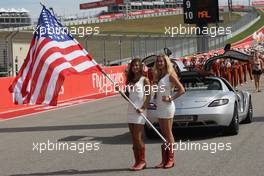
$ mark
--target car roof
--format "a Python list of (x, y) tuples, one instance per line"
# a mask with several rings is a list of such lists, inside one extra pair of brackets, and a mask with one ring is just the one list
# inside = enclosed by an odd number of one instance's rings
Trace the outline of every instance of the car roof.
[(218, 78), (215, 76), (211, 74), (213, 73), (208, 72), (193, 70), (189, 71), (186, 71), (180, 72), (180, 77), (213, 77)]
[[(151, 55), (147, 57), (142, 60), (142, 61), (145, 65), (149, 67), (153, 67), (156, 59), (157, 57), (157, 55)], [(176, 59), (170, 58), (171, 61), (174, 66), (176, 65), (178, 68), (180, 72), (182, 72), (187, 71), (187, 70), (184, 65), (182, 61)]]
[(206, 61), (204, 65), (204, 66), (203, 70), (206, 71), (210, 71), (212, 65), (215, 60), (222, 59), (229, 59), (236, 60), (244, 62), (248, 62), (250, 61), (252, 56), (246, 54), (235, 50), (228, 50), (226, 51), (222, 54), (215, 56), (212, 57), (207, 60)]

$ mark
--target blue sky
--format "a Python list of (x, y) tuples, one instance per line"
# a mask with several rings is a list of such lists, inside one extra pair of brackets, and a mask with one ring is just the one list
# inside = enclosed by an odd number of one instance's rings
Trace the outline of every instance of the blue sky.
[(101, 10), (103, 8), (99, 8), (94, 11), (88, 10), (79, 10), (79, 4), (88, 2), (99, 1), (97, 0), (38, 0), (1, 0), (0, 3), (0, 8), (24, 8), (30, 11), (30, 15), (34, 18), (38, 18), (41, 8), (40, 2), (41, 2), (48, 7), (53, 7), (53, 8), (55, 12), (56, 13), (60, 15), (70, 16), (75, 15), (82, 16), (92, 14)]
[[(100, 0), (38, 0), (1, 0), (0, 3), (0, 8), (24, 8), (30, 11), (31, 16), (34, 18), (38, 18), (41, 8), (41, 6), (39, 2), (41, 2), (47, 6), (48, 7), (53, 7), (53, 8), (55, 12), (56, 13), (60, 15), (69, 16), (74, 15), (83, 16), (95, 13), (101, 10), (103, 8), (96, 9), (95, 11), (87, 10), (79, 10), (79, 4), (89, 2), (98, 1)], [(248, 4), (249, 0), (233, 0), (234, 5), (235, 4)], [(229, 2), (227, 0), (219, 0), (220, 4)]]

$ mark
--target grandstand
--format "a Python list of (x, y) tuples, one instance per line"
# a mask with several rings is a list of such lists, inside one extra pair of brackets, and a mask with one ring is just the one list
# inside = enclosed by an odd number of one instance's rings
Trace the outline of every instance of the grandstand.
[(0, 41), (0, 77), (8, 76), (9, 75), (8, 72), (9, 71), (8, 68), (8, 63), (9, 65), (8, 61), (9, 63), (7, 56), (7, 45), (4, 41)]
[(127, 11), (134, 11), (141, 10), (154, 9), (173, 8), (175, 8), (182, 7), (183, 1), (184, 0), (155, 0), (157, 1), (150, 0), (152, 1), (144, 0), (130, 0), (125, 3), (121, 4), (113, 5), (108, 6), (108, 12), (111, 13), (115, 13), (119, 12), (124, 13)]
[(3, 28), (18, 27), (27, 26), (31, 25), (31, 19), (29, 15), (29, 11), (23, 8), (19, 9), (13, 9), (15, 8), (8, 9), (0, 8), (0, 29)]
[(175, 9), (183, 6), (183, 0), (103, 0), (101, 1), (84, 3), (80, 4), (80, 9), (90, 9), (102, 7), (107, 7), (107, 12), (104, 11), (102, 15), (114, 13), (127, 13), (142, 10), (146, 10), (165, 9)]

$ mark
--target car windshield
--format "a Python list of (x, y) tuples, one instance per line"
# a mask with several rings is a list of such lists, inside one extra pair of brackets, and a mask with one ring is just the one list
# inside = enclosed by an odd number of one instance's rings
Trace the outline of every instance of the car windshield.
[(189, 77), (187, 78), (182, 78), (181, 81), (183, 85), (184, 86), (186, 91), (209, 90), (222, 90), (222, 87), (220, 81), (216, 80), (217, 79), (198, 77)]

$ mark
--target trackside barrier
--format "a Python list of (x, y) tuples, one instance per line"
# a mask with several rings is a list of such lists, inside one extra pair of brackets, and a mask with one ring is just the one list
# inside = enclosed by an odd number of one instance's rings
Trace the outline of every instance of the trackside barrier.
[[(102, 73), (98, 71), (88, 75), (87, 74), (77, 75), (73, 75), (66, 78), (63, 85), (59, 95), (58, 101), (67, 101), (89, 96), (92, 95), (100, 95), (101, 98), (114, 93), (114, 86), (110, 82)], [(0, 113), (6, 111), (18, 109), (30, 106), (31, 105), (15, 105), (13, 102), (13, 96), (8, 89), (14, 79), (13, 77), (4, 77), (0, 79)], [(125, 85), (125, 70), (126, 66), (115, 66), (111, 67), (107, 67), (104, 69), (107, 74), (120, 85)]]

